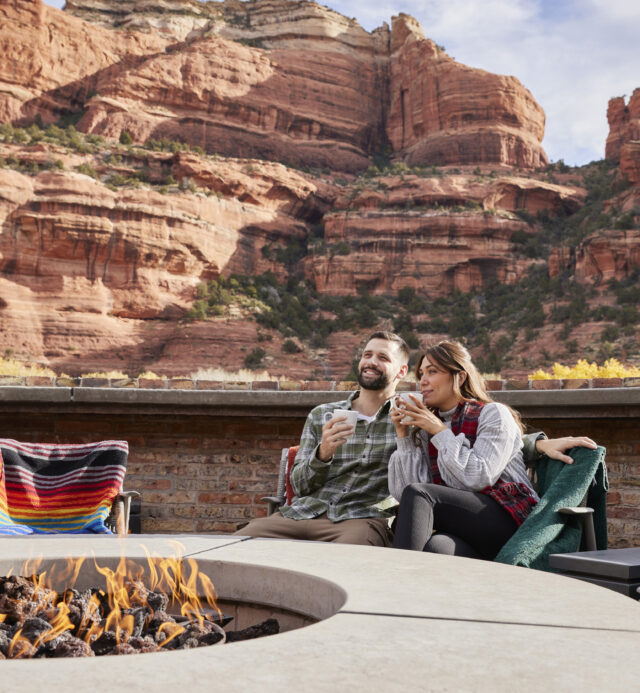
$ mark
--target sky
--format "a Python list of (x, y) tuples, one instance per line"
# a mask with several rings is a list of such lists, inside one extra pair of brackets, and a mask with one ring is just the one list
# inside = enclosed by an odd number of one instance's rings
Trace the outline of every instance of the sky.
[[(371, 31), (401, 12), (412, 15), (420, 22), (427, 37), (444, 46), (450, 56), (467, 65), (501, 74), (514, 75), (529, 89), (546, 114), (546, 130), (543, 145), (551, 161), (563, 160), (569, 165), (581, 165), (603, 157), (608, 128), (606, 114), (608, 99), (617, 96), (629, 96), (640, 84), (640, 0), (375, 0), (323, 0), (323, 4), (349, 17), (355, 17), (364, 28)], [(44, 0), (47, 4), (60, 8), (64, 6), (64, 0)]]

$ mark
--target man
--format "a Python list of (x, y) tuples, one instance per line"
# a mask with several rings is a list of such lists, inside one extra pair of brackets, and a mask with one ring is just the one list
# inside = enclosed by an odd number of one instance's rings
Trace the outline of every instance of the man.
[[(236, 534), (247, 536), (303, 539), (387, 546), (392, 545), (389, 527), (390, 509), (395, 503), (389, 496), (387, 476), (388, 459), (396, 446), (395, 430), (388, 414), (397, 383), (407, 374), (410, 351), (402, 338), (390, 332), (375, 332), (367, 341), (358, 365), (357, 379), (360, 387), (345, 400), (321, 405), (311, 411), (304, 426), (299, 449), (291, 475), (291, 482), (296, 496), (290, 505), (268, 517), (254, 520)], [(357, 423), (353, 427), (338, 413), (331, 419), (336, 410), (351, 410), (357, 412)]]
[[(407, 374), (410, 351), (403, 339), (394, 333), (379, 331), (369, 337), (359, 362), (357, 377), (360, 389), (352, 393), (348, 399), (317, 406), (309, 413), (302, 433), (299, 450), (290, 477), (295, 495), (291, 505), (285, 505), (268, 517), (255, 519), (235, 534), (244, 536), (312, 540), (391, 547), (392, 537), (389, 524), (396, 502), (388, 493), (388, 459), (396, 447), (395, 429), (390, 417), (391, 399), (398, 383)], [(571, 458), (563, 454), (566, 449), (576, 446), (597, 447), (589, 438), (564, 438), (549, 440), (542, 433), (525, 436), (525, 463), (543, 453), (569, 463)], [(346, 422), (339, 410), (355, 411), (358, 415), (355, 426)]]

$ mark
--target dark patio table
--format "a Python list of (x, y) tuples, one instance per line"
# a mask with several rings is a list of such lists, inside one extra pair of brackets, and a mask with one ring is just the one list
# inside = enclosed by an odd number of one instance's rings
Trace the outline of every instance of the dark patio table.
[(630, 548), (612, 549), (561, 554), (553, 554), (549, 556), (549, 566), (563, 574), (600, 585), (632, 597), (636, 599), (640, 598), (640, 546)]

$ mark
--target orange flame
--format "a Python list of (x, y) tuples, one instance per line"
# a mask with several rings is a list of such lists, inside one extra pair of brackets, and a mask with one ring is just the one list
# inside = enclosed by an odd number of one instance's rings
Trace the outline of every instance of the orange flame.
[(185, 628), (175, 623), (169, 622), (165, 622), (159, 627), (159, 632), (164, 633), (168, 633), (168, 637), (160, 643), (160, 647), (164, 647), (176, 637), (185, 631)]
[(31, 657), (34, 651), (34, 647), (28, 639), (22, 636), (22, 629), (19, 629), (14, 636), (11, 641), (8, 652), (8, 657), (16, 659)]
[[(174, 613), (179, 613), (191, 622), (202, 624), (206, 617), (203, 611), (203, 601), (222, 618), (222, 614), (217, 606), (215, 589), (209, 577), (199, 571), (195, 559), (182, 559), (182, 546), (174, 541), (175, 557), (162, 557), (152, 554), (143, 546), (147, 559), (146, 567), (122, 556), (115, 569), (99, 565), (93, 554), (93, 562), (96, 570), (104, 579), (104, 587), (92, 596), (80, 622), (77, 626), (71, 621), (69, 604), (75, 595), (70, 591), (77, 583), (85, 558), (67, 559), (64, 567), (39, 572), (42, 559), (28, 561), (23, 565), (21, 575), (30, 576), (38, 600), (37, 613), (45, 613), (52, 628), (40, 633), (33, 642), (24, 636), (22, 628), (15, 634), (10, 644), (9, 657), (16, 658), (31, 657), (42, 646), (68, 631), (90, 645), (106, 631), (113, 631), (118, 644), (128, 642), (135, 629), (135, 619), (130, 610), (145, 606), (151, 615), (147, 617), (147, 622), (156, 615), (148, 600), (148, 593), (163, 592), (168, 596)], [(159, 646), (164, 647), (186, 630), (180, 624), (165, 620), (157, 630), (166, 636)], [(56, 592), (51, 584), (66, 584), (64, 591)], [(8, 615), (0, 612), (0, 623), (6, 621)], [(105, 601), (109, 609), (101, 614)], [(63, 596), (56, 600), (58, 594)]]
[(53, 640), (66, 631), (73, 630), (74, 626), (68, 616), (70, 611), (65, 602), (59, 602), (57, 606), (58, 612), (55, 617), (51, 620), (51, 630), (42, 632), (36, 639), (33, 644), (34, 648), (37, 649), (42, 645)]

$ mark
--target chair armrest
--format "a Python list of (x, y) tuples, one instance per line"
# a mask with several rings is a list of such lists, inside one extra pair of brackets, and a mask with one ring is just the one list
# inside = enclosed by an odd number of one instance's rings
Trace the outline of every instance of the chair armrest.
[(559, 508), (558, 511), (561, 514), (575, 516), (579, 518), (582, 528), (584, 538), (585, 550), (589, 551), (593, 551), (597, 550), (597, 546), (595, 534), (595, 530), (593, 517), (594, 509), (586, 506), (584, 507), (567, 507)]
[(283, 505), (285, 501), (285, 496), (272, 496), (262, 497), (261, 501), (268, 503), (268, 514), (270, 515), (274, 513), (279, 507)]
[(586, 515), (593, 514), (594, 511), (593, 508), (587, 507), (563, 507), (558, 509), (559, 513), (567, 515)]

